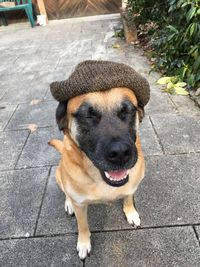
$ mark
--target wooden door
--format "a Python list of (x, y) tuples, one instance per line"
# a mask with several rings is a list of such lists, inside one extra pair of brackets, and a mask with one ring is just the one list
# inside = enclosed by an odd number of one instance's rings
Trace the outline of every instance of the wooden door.
[(86, 16), (103, 14), (116, 13), (120, 11), (121, 3), (122, 5), (122, 0), (56, 0), (44, 0), (45, 5), (49, 20), (50, 19), (59, 19), (64, 18), (75, 17)]

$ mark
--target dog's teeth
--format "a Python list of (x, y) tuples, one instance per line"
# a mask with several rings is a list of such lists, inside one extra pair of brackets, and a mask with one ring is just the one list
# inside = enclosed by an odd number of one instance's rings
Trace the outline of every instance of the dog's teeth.
[(107, 173), (109, 172), (104, 172), (106, 177), (109, 179), (110, 177), (111, 176)]

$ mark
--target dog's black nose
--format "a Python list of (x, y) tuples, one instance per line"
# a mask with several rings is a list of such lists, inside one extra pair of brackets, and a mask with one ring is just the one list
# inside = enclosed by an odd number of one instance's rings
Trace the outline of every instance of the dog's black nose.
[(107, 161), (108, 161), (115, 164), (124, 164), (129, 161), (132, 155), (132, 151), (130, 146), (128, 144), (122, 143), (118, 141), (119, 142), (113, 142), (107, 147), (106, 156)]

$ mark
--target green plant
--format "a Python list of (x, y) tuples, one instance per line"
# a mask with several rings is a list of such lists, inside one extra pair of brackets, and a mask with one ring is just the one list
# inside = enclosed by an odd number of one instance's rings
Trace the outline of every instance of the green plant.
[[(166, 1), (146, 0), (129, 0), (129, 8), (134, 13), (139, 13), (140, 18), (142, 15), (143, 24), (153, 20), (158, 26), (156, 31), (148, 31), (148, 34), (152, 34), (150, 44), (152, 52), (156, 60), (156, 64), (154, 61), (155, 68), (162, 70), (162, 72), (168, 75), (178, 76), (181, 81), (185, 81), (190, 87), (196, 88), (200, 86), (200, 0), (170, 0)], [(148, 11), (148, 16), (144, 16), (145, 10)], [(156, 14), (155, 10), (159, 10), (157, 14)]]
[(168, 25), (162, 29), (161, 29), (159, 33), (154, 35), (155, 39), (152, 40), (152, 45), (158, 54), (157, 59), (158, 67), (165, 69), (167, 74), (178, 75), (180, 79), (187, 82), (191, 87), (199, 86), (200, 80), (200, 0), (187, 0), (189, 1), (181, 0), (171, 0), (170, 3)]
[(133, 15), (135, 17), (135, 21), (137, 25), (142, 24), (144, 24), (151, 21), (156, 21), (162, 23), (165, 19), (165, 15), (167, 14), (168, 6), (168, 1), (158, 0), (128, 0), (128, 5), (127, 7), (129, 14)]

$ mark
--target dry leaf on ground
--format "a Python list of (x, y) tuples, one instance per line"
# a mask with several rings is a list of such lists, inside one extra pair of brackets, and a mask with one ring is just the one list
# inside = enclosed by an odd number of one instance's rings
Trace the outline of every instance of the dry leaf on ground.
[(118, 43), (114, 44), (113, 43), (112, 48), (119, 49), (121, 47), (120, 44), (116, 44)]
[(30, 124), (29, 123), (28, 128), (32, 134), (34, 132), (37, 130), (38, 126), (37, 124)]
[(41, 101), (40, 99), (33, 99), (30, 103), (30, 105), (36, 105), (42, 102)]

